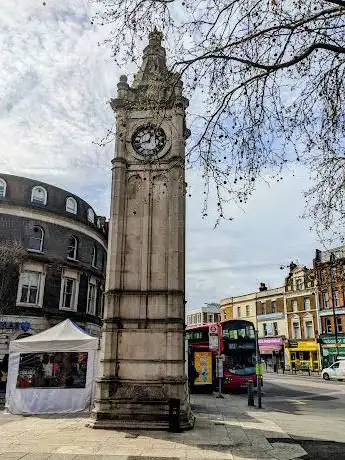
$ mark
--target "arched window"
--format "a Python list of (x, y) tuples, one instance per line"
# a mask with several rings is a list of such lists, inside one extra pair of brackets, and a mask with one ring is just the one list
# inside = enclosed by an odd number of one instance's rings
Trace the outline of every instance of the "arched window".
[(90, 223), (94, 224), (95, 220), (95, 216), (94, 212), (90, 207), (87, 212), (87, 218)]
[(77, 214), (77, 204), (76, 200), (72, 197), (68, 197), (66, 200), (66, 211), (70, 213)]
[(72, 236), (69, 238), (68, 251), (68, 256), (66, 256), (70, 259), (77, 260), (78, 250), (78, 240), (76, 237)]
[(44, 236), (44, 231), (41, 227), (37, 226), (34, 226), (30, 235), (29, 242), (29, 248), (27, 248), (31, 251), (38, 252), (43, 252)]
[(41, 186), (36, 186), (32, 188), (31, 198), (31, 202), (46, 205), (47, 203), (47, 192), (45, 188)]
[(96, 245), (93, 246), (92, 255), (92, 259), (91, 263), (92, 267), (97, 267), (97, 249)]
[(0, 178), (0, 198), (4, 198), (6, 196), (6, 192), (7, 186), (6, 181), (4, 179)]

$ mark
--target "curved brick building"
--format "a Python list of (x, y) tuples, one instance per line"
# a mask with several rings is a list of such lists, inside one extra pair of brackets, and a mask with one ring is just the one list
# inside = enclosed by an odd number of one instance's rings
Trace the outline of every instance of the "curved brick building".
[(107, 232), (105, 218), (97, 216), (91, 206), (79, 197), (57, 187), (31, 179), (0, 173), (0, 364), (8, 352), (9, 341), (24, 335), (37, 333), (54, 325), (68, 317), (92, 335), (99, 336), (103, 305), (103, 292), (107, 245)]

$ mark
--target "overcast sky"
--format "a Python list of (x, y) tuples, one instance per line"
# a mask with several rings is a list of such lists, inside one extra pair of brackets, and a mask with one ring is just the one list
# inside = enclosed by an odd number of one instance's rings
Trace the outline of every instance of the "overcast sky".
[[(113, 116), (107, 101), (114, 96), (119, 75), (131, 69), (118, 69), (112, 61), (109, 50), (96, 44), (102, 40), (104, 32), (91, 25), (86, 1), (78, 0), (47, 0), (44, 7), (41, 0), (13, 0), (1, 2), (0, 17), (0, 171), (36, 178), (69, 190), (90, 202), (98, 214), (109, 216), (110, 162), (113, 155), (113, 144), (102, 150), (92, 142), (101, 138), (113, 122)], [(299, 218), (303, 211), (303, 190), (308, 184), (308, 175), (302, 171), (287, 174), (282, 182), (269, 186), (264, 182), (259, 184), (252, 200), (243, 210), (233, 207), (228, 210), (236, 219), (232, 222), (225, 221), (214, 230), (215, 216), (211, 207), (207, 221), (201, 218), (202, 188), (197, 170), (187, 174), (192, 197), (187, 199), (187, 290), (188, 308), (195, 308), (206, 302), (218, 301), (222, 298), (254, 291), (262, 280), (272, 287), (282, 285), (286, 271), (280, 271), (280, 266), (294, 260), (310, 266), (315, 250), (319, 245), (315, 235), (309, 231), (309, 223)]]

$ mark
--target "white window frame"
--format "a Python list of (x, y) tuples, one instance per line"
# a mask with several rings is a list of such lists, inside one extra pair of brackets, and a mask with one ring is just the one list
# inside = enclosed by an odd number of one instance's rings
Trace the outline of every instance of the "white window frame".
[[(34, 203), (45, 205), (47, 204), (47, 190), (42, 186), (38, 185), (33, 187), (31, 193), (31, 202)], [(41, 200), (35, 200), (35, 192), (39, 190), (37, 189), (43, 190), (44, 194), (44, 199), (43, 203)]]
[(1, 191), (1, 187), (3, 191), (2, 193), (0, 192), (0, 198), (4, 198), (6, 197), (7, 189), (7, 182), (2, 178), (0, 178), (0, 189)]
[(332, 332), (332, 321), (328, 318), (326, 318), (325, 323), (326, 328), (326, 332), (327, 334), (331, 334)]
[(336, 309), (339, 305), (339, 297), (337, 288), (336, 288), (332, 290), (332, 303)]
[(92, 252), (92, 256), (91, 265), (93, 268), (97, 268), (97, 258), (98, 260), (97, 254), (98, 256), (97, 252), (97, 248), (95, 244), (93, 246)]
[(76, 215), (78, 207), (77, 202), (74, 197), (67, 197), (66, 200), (66, 205), (65, 207), (66, 211), (72, 214)]
[[(278, 336), (279, 334), (279, 325), (277, 321), (276, 321), (272, 323), (273, 334), (274, 336)], [(275, 327), (276, 324), (276, 329)]]
[[(294, 298), (291, 302), (292, 312), (298, 312), (298, 301), (295, 299)], [(295, 308), (296, 305), (296, 310)]]
[(268, 332), (267, 323), (263, 323), (263, 336), (265, 336), (265, 338), (268, 334)]
[(304, 285), (303, 278), (299, 278), (301, 277), (297, 278), (296, 279), (296, 290), (303, 290), (304, 286), (302, 285)]
[[(301, 322), (299, 317), (297, 316), (295, 316), (291, 318), (291, 326), (293, 339), (301, 339)], [(296, 324), (296, 325), (298, 324), (299, 337), (296, 337), (294, 325)]]
[[(310, 297), (304, 297), (303, 301), (303, 305), (304, 311), (309, 311), (311, 308), (311, 304)], [(308, 308), (306, 308), (306, 303), (308, 306)]]
[[(307, 313), (303, 316), (302, 321), (303, 319), (303, 324), (304, 338), (311, 339), (315, 338), (314, 322), (314, 318), (312, 314), (311, 313)], [(307, 323), (311, 322), (311, 328), (312, 336), (309, 337), (307, 333)]]
[(92, 208), (88, 208), (87, 213), (87, 219), (90, 223), (95, 224), (95, 214)]
[(330, 307), (329, 299), (329, 295), (328, 291), (323, 291), (322, 294), (322, 305), (324, 309), (329, 309)]
[[(88, 286), (87, 299), (87, 306), (86, 313), (91, 315), (96, 316), (97, 293), (97, 283), (95, 278), (93, 277), (92, 276), (89, 280)], [(95, 287), (94, 288), (94, 296), (92, 308), (90, 308), (90, 300), (91, 286)]]
[[(33, 231), (34, 233), (35, 229), (39, 229), (41, 236), (40, 238), (36, 238), (34, 239), (40, 240), (40, 249), (36, 249), (28, 247), (28, 251), (36, 253), (43, 253), (44, 242), (45, 234), (44, 230), (41, 226), (37, 225), (34, 225), (32, 229), (32, 233)], [(35, 238), (31, 236), (29, 238), (29, 244), (31, 239), (31, 238)]]
[(250, 306), (248, 305), (246, 305), (246, 317), (249, 317), (250, 315)]
[(241, 314), (241, 306), (238, 306), (237, 309), (237, 318), (241, 318), (242, 317)]
[[(61, 281), (60, 294), (59, 308), (60, 310), (69, 311), (77, 311), (79, 292), (79, 274), (77, 271), (68, 269), (64, 269), (62, 273)], [(67, 279), (73, 279), (74, 281), (74, 293), (73, 304), (71, 308), (67, 308), (63, 306), (64, 300), (64, 290), (65, 284)]]
[[(73, 238), (74, 244), (74, 254), (72, 258), (68, 253), (67, 259), (69, 260), (73, 260), (75, 261), (79, 259), (77, 259), (78, 253), (78, 247), (79, 243), (77, 238), (76, 237), (72, 235), (68, 240), (68, 244)], [(68, 251), (71, 246), (69, 243), (68, 247)]]
[[(36, 307), (42, 308), (43, 304), (44, 289), (45, 283), (46, 273), (45, 266), (40, 263), (31, 262), (27, 262), (22, 265), (19, 278), (16, 303), (17, 306)], [(21, 302), (21, 297), (24, 278), (24, 272), (35, 272), (39, 274), (39, 281), (37, 301), (35, 304), (31, 303)]]
[(340, 324), (342, 330), (342, 325), (341, 316), (336, 316), (336, 322), (335, 320), (336, 324), (337, 332), (340, 333), (344, 332), (341, 330), (339, 330), (339, 328), (338, 321)]

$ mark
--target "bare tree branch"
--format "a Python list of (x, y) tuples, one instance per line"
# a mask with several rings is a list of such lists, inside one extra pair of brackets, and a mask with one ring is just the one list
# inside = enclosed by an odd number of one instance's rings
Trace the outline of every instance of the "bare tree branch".
[[(193, 112), (188, 118), (193, 130), (187, 157), (188, 166), (199, 168), (205, 183), (204, 192), (206, 202), (210, 193), (216, 193), (218, 216), (226, 218), (225, 204), (230, 201), (243, 205), (250, 197), (258, 180), (283, 180), (283, 170), (290, 164), (308, 166), (313, 183), (306, 193), (307, 210), (305, 215), (311, 216), (320, 228), (330, 230), (335, 225), (344, 234), (345, 214), (344, 182), (345, 172), (344, 155), (345, 119), (345, 1), (326, 0), (201, 0), (197, 2), (193, 0), (98, 0), (99, 10), (95, 18), (99, 23), (112, 24), (112, 31), (108, 41), (118, 65), (126, 65), (129, 59), (135, 63), (142, 50), (142, 42), (154, 25), (161, 29), (167, 38), (167, 48), (171, 70), (178, 73), (183, 79)], [(110, 136), (106, 135), (102, 142), (106, 143)], [(206, 203), (202, 214), (207, 215)]]

